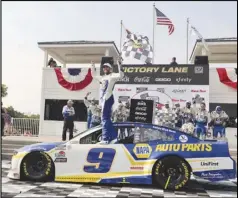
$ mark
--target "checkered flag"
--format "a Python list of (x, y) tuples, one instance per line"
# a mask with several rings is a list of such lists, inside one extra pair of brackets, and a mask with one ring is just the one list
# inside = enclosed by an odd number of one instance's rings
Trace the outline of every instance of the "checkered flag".
[(122, 51), (122, 55), (125, 57), (132, 57), (143, 62), (148, 63), (152, 63), (153, 55), (153, 50), (149, 42), (149, 40), (147, 36), (137, 35), (132, 33), (128, 30), (126, 28), (127, 35), (126, 39), (123, 45)]

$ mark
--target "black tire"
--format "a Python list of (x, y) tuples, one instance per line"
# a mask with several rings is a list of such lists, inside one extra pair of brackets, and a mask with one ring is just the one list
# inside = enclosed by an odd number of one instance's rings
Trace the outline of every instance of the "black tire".
[(187, 162), (180, 158), (176, 156), (169, 156), (161, 159), (156, 162), (153, 168), (153, 172), (152, 173), (154, 182), (162, 188), (165, 189), (173, 190), (177, 190), (185, 186), (190, 179), (191, 173), (191, 169), (187, 163)]
[(21, 164), (21, 173), (22, 177), (20, 177), (24, 180), (28, 180), (33, 181), (31, 180), (38, 181), (48, 181), (53, 180), (54, 170), (54, 166), (53, 162), (49, 156), (49, 155), (44, 152), (31, 152), (33, 153), (29, 153), (23, 160)]

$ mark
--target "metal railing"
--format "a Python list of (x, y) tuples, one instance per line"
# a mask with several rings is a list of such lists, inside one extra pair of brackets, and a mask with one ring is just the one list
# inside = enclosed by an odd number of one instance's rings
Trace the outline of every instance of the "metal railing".
[(39, 134), (39, 119), (21, 118), (12, 118), (10, 123), (6, 123), (6, 124), (4, 128), (4, 135), (9, 136), (38, 136)]

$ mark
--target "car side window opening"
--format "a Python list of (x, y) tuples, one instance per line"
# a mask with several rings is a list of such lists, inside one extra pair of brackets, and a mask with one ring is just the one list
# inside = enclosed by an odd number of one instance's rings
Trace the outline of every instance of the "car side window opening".
[(102, 133), (102, 129), (99, 129), (95, 131), (90, 134), (85, 136), (80, 139), (79, 143), (82, 144), (95, 144), (101, 141)]
[(134, 143), (145, 143), (150, 141), (154, 141), (156, 140), (165, 142), (166, 141), (174, 141), (174, 135), (170, 134), (167, 133), (162, 131), (149, 128), (141, 128), (137, 127), (134, 136)]

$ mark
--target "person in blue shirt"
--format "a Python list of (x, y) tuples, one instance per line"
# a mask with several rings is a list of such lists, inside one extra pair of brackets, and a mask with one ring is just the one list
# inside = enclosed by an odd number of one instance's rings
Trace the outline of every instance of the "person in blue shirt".
[(208, 111), (206, 109), (206, 104), (203, 102), (201, 102), (200, 105), (200, 107), (196, 113), (195, 120), (195, 135), (199, 138), (201, 139), (205, 139), (205, 137), (207, 133), (208, 116)]
[(217, 106), (214, 112), (213, 110), (210, 115), (211, 119), (210, 124), (209, 122), (209, 127), (212, 127), (213, 131), (213, 137), (215, 140), (218, 136), (218, 134), (220, 134), (220, 138), (225, 137), (226, 122), (227, 122), (229, 118), (225, 111), (222, 110), (221, 106)]
[(64, 106), (62, 112), (64, 119), (63, 131), (62, 136), (62, 141), (66, 141), (66, 133), (68, 129), (69, 131), (69, 140), (73, 138), (74, 121), (74, 119), (75, 111), (73, 106), (73, 102), (72, 100), (68, 100), (67, 105)]

